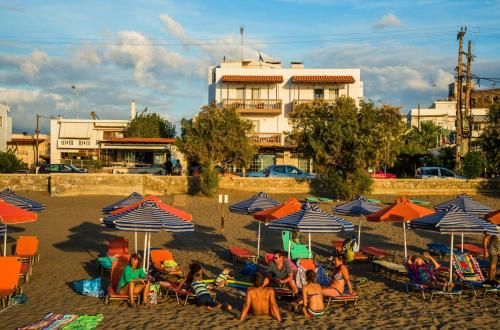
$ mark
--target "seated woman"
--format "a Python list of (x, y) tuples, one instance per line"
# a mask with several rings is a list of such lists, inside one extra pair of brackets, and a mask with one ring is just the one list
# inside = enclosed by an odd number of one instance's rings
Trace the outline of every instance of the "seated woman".
[(120, 278), (119, 283), (117, 287), (117, 292), (120, 294), (129, 294), (129, 303), (131, 307), (134, 306), (134, 296), (143, 293), (142, 305), (147, 304), (150, 282), (146, 280), (146, 275), (143, 269), (138, 266), (140, 262), (140, 257), (136, 254), (132, 254), (130, 258), (130, 262), (124, 269)]
[(307, 270), (306, 275), (306, 279), (307, 283), (302, 289), (302, 300), (290, 303), (290, 310), (291, 310), (299, 314), (302, 314), (311, 318), (320, 316), (324, 314), (324, 304), (321, 286), (316, 282), (316, 274), (314, 270)]
[(342, 255), (335, 255), (332, 260), (333, 266), (333, 272), (331, 282), (329, 287), (322, 288), (322, 292), (323, 296), (330, 297), (334, 297), (343, 295), (345, 290), (345, 286), (347, 285), (349, 295), (353, 295), (352, 285), (350, 281), (348, 269), (344, 262)]
[[(406, 267), (409, 271), (413, 281), (417, 284), (421, 285), (425, 285), (439, 289), (447, 290), (447, 288), (451, 289), (454, 284), (448, 284), (447, 278), (439, 276), (438, 272), (441, 266), (428, 252), (423, 252), (422, 257), (416, 256), (410, 256), (405, 264)], [(429, 260), (431, 262), (427, 262), (425, 259)]]

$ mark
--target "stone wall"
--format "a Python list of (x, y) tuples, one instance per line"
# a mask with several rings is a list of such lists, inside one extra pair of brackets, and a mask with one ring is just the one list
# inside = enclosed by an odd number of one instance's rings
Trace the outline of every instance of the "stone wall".
[[(16, 174), (1, 174), (0, 179), (0, 190), (9, 187), (15, 190), (48, 191), (54, 196), (103, 195), (127, 195), (134, 191), (145, 195), (191, 194), (199, 192), (200, 188), (199, 177), (159, 176), (135, 174), (56, 174), (52, 175)], [(397, 179), (395, 180), (374, 180), (371, 193), (376, 194), (407, 195), (453, 195), (464, 193), (473, 195), (479, 193), (500, 193), (500, 180), (493, 180), (477, 179), (473, 180), (405, 179)], [(220, 183), (220, 190), (237, 190), (251, 192), (263, 191), (273, 193), (315, 194), (328, 196), (331, 190), (326, 183), (320, 180), (302, 180), (279, 178), (256, 178), (222, 177)]]

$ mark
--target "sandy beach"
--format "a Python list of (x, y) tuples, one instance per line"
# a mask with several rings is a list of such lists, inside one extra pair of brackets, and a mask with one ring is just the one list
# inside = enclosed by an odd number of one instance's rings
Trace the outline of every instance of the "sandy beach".
[[(9, 227), (8, 252), (19, 235), (37, 235), (40, 240), (40, 262), (34, 265), (32, 280), (24, 286), (24, 292), (28, 297), (28, 304), (12, 307), (0, 314), (0, 329), (12, 329), (43, 318), (48, 312), (80, 314), (104, 314), (104, 319), (98, 328), (109, 329), (204, 328), (220, 329), (235, 328), (318, 328), (473, 328), (490, 329), (497, 328), (500, 314), (499, 296), (491, 295), (485, 299), (481, 298), (474, 299), (466, 293), (459, 302), (439, 297), (431, 302), (424, 301), (416, 294), (409, 295), (404, 292), (402, 281), (388, 278), (374, 273), (368, 263), (349, 265), (352, 276), (366, 276), (370, 282), (362, 288), (357, 305), (338, 306), (330, 307), (324, 317), (312, 320), (284, 311), (286, 301), (279, 301), (283, 317), (282, 324), (268, 318), (251, 317), (242, 324), (237, 319), (244, 301), (234, 289), (224, 288), (218, 292), (218, 298), (233, 305), (236, 311), (232, 314), (227, 312), (207, 311), (194, 305), (182, 307), (171, 301), (162, 301), (156, 306), (134, 309), (129, 308), (116, 301), (106, 305), (96, 298), (77, 295), (68, 284), (77, 280), (97, 277), (96, 258), (105, 254), (107, 239), (122, 236), (129, 237), (131, 250), (133, 250), (133, 234), (116, 231), (104, 230), (99, 223), (101, 208), (121, 198), (117, 196), (51, 197), (47, 193), (17, 192), (21, 195), (46, 204), (46, 210), (40, 214), (37, 222)], [(226, 249), (230, 244), (256, 250), (257, 223), (249, 216), (227, 214), (225, 236), (219, 236), (220, 219), (217, 212), (216, 198), (195, 197), (183, 195), (161, 197), (164, 201), (192, 214), (196, 228), (194, 233), (172, 235), (164, 232), (152, 235), (152, 247), (169, 248), (178, 262), (185, 270), (191, 261), (199, 262), (211, 276), (215, 276), (226, 265), (233, 265)], [(403, 260), (402, 224), (386, 223), (368, 223), (363, 220), (362, 244), (375, 246), (396, 252), (396, 260)], [(438, 242), (449, 245), (449, 236), (433, 233), (408, 230), (408, 246), (410, 253), (422, 252), (428, 242)], [(313, 236), (313, 249), (316, 254), (324, 256), (331, 254), (331, 240), (347, 238), (349, 234), (322, 234)], [(282, 246), (279, 233), (263, 229), (262, 251), (271, 251)], [(500, 208), (500, 196), (476, 195), (475, 199), (494, 209)], [(230, 203), (246, 198), (253, 194), (228, 191)], [(425, 197), (419, 196), (435, 205), (454, 196), (439, 196)], [(466, 236), (466, 242), (480, 243), (482, 236)], [(372, 196), (386, 202), (393, 202), (397, 196)], [(283, 201), (292, 195), (271, 195), (271, 197)], [(242, 268), (242, 263), (234, 265), (236, 272)], [(345, 217), (358, 224), (359, 218)], [(330, 212), (332, 205), (321, 205)], [(138, 248), (142, 250), (143, 242), (141, 237)]]

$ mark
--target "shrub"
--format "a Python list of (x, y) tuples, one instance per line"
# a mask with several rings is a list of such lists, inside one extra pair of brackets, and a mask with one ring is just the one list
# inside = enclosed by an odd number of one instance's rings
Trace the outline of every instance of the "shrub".
[(14, 153), (10, 152), (0, 152), (0, 173), (13, 173), (17, 171), (25, 168), (25, 165), (18, 159), (17, 158)]
[(101, 169), (102, 169), (103, 166), (102, 165), (100, 161), (98, 160), (93, 160), (92, 164), (92, 168), (96, 170)]
[(471, 179), (476, 178), (482, 174), (484, 169), (485, 163), (484, 157), (481, 153), (474, 151), (475, 152), (470, 152), (464, 157), (462, 165), (462, 174), (467, 178)]
[(359, 169), (354, 172), (348, 174), (344, 176), (340, 174), (335, 174), (328, 178), (323, 180), (327, 182), (329, 187), (332, 187), (332, 192), (335, 197), (340, 199), (345, 200), (351, 199), (357, 195), (365, 194), (369, 191), (373, 182), (371, 178), (363, 171), (363, 170)]
[(213, 163), (209, 163), (209, 165), (202, 168), (201, 179), (201, 189), (202, 193), (209, 197), (213, 196), (216, 192), (219, 184), (219, 177), (218, 177), (214, 167)]

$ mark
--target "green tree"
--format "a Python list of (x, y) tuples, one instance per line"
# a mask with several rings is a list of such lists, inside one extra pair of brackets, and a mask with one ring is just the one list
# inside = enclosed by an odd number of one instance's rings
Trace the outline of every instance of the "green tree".
[(500, 175), (500, 101), (496, 101), (489, 109), (488, 118), (488, 123), (485, 128), (481, 136), (482, 140), (482, 149), (486, 159), (486, 166), (488, 174), (493, 175)]
[(479, 152), (473, 151), (466, 154), (463, 160), (462, 167), (462, 174), (467, 178), (473, 179), (479, 177), (483, 172), (485, 163), (483, 155)]
[(397, 108), (386, 106), (378, 108), (371, 102), (361, 102), (359, 112), (353, 99), (348, 97), (339, 97), (334, 103), (316, 102), (302, 105), (290, 115), (292, 130), (289, 136), (292, 141), (305, 156), (312, 158), (319, 176), (331, 180), (336, 187), (335, 193), (340, 197), (349, 197), (367, 190), (371, 182), (367, 175), (366, 167), (374, 167), (393, 164), (402, 145), (401, 139), (404, 129), (404, 124)]
[(141, 114), (137, 116), (132, 120), (128, 124), (126, 128), (123, 133), (125, 137), (132, 137), (155, 138), (174, 138), (176, 135), (175, 125), (162, 117), (156, 113), (151, 113), (149, 114)]
[[(205, 194), (209, 195), (215, 191), (214, 185), (208, 182), (204, 182), (204, 177), (208, 180), (213, 181), (212, 171), (215, 171), (215, 165), (225, 163), (245, 168), (249, 166), (250, 162), (256, 151), (248, 135), (252, 131), (253, 127), (251, 122), (238, 116), (234, 109), (229, 107), (217, 107), (214, 103), (203, 107), (201, 112), (192, 120), (181, 120), (181, 136), (177, 143), (180, 151), (184, 153), (190, 161), (198, 162), (207, 174), (202, 176), (202, 190)], [(213, 187), (208, 191), (204, 191), (203, 187)]]
[(20, 161), (13, 152), (0, 152), (0, 173), (13, 173), (17, 171), (18, 170), (25, 169), (25, 164)]

